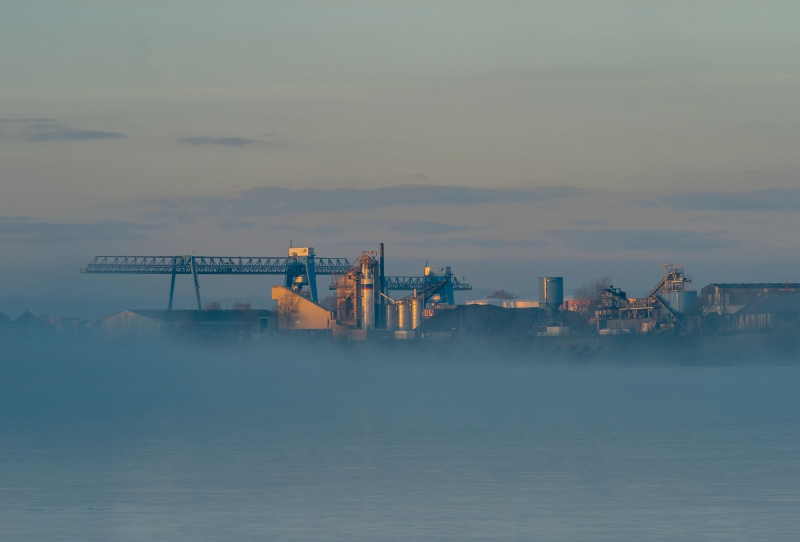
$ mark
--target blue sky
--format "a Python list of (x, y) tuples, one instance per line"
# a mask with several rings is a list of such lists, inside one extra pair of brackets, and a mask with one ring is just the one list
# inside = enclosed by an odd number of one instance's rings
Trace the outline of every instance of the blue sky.
[[(647, 289), (652, 277), (630, 269), (652, 269), (654, 282), (664, 261), (681, 261), (701, 284), (718, 280), (782, 280), (798, 270), (800, 211), (800, 61), (800, 6), (795, 2), (150, 2), (1, 2), (0, 9), (0, 247), (2, 251), (0, 298), (50, 296), (49, 291), (93, 295), (86, 278), (51, 271), (77, 268), (97, 253), (180, 253), (282, 255), (290, 242), (315, 246), (319, 254), (350, 257), (385, 241), (405, 274), (427, 261), (459, 267), (486, 288), (531, 289), (524, 274), (504, 276), (490, 272), (499, 260), (526, 262), (531, 274), (564, 274), (568, 291), (600, 273), (627, 278), (630, 290)], [(208, 295), (244, 296), (250, 286), (220, 286)]]

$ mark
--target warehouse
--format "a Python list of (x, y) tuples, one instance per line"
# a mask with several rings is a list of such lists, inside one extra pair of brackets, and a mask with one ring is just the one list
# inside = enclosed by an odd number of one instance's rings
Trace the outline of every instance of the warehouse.
[(272, 311), (264, 310), (126, 310), (102, 319), (93, 325), (93, 329), (105, 335), (117, 338), (143, 338), (189, 336), (198, 337), (211, 340), (237, 340), (252, 339), (253, 335), (259, 336), (271, 330)]
[(715, 313), (722, 315), (732, 315), (764, 293), (787, 291), (800, 291), (800, 284), (794, 283), (712, 283), (702, 288), (700, 298), (704, 314)]
[(743, 331), (778, 330), (795, 331), (800, 323), (800, 291), (790, 291), (765, 292), (763, 293), (737, 312), (734, 317), (736, 329)]

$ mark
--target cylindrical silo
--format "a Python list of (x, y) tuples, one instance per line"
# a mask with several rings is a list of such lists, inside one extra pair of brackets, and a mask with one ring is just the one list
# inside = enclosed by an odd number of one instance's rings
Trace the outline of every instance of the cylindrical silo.
[(559, 310), (563, 302), (563, 277), (539, 277), (538, 281), (539, 295), (539, 305), (545, 312), (548, 317), (553, 317)]
[(403, 300), (404, 301), (400, 301), (396, 304), (397, 310), (397, 329), (401, 331), (408, 331), (412, 329), (410, 325), (409, 304), (408, 302)]
[(665, 299), (671, 308), (679, 312), (684, 313), (697, 303), (697, 292), (693, 290), (677, 290), (675, 291), (666, 292)]
[(393, 303), (388, 303), (382, 306), (385, 308), (385, 316), (384, 320), (385, 324), (385, 329), (389, 331), (395, 331), (398, 327), (398, 306)]
[(374, 281), (372, 273), (368, 273), (363, 276), (361, 284), (362, 288), (362, 314), (363, 316), (362, 329), (373, 329), (375, 320), (374, 307)]
[(411, 329), (416, 330), (421, 325), (423, 318), (423, 314), (424, 302), (422, 297), (415, 296), (411, 298)]

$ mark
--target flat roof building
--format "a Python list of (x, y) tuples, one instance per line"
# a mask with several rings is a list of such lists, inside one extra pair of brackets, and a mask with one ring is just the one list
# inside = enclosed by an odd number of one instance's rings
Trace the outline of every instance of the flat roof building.
[(765, 293), (785, 291), (800, 291), (800, 284), (796, 283), (712, 283), (702, 288), (699, 300), (703, 308), (704, 314), (715, 313), (722, 315), (732, 315), (736, 313), (746, 305)]
[(737, 312), (735, 316), (735, 327), (740, 330), (748, 330), (752, 331), (783, 328), (783, 329), (796, 331), (800, 325), (800, 291), (784, 291), (763, 293)]

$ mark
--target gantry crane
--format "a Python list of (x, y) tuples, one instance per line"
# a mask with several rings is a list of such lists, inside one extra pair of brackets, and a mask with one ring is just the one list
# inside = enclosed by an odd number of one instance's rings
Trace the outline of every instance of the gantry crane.
[[(328, 258), (316, 257), (312, 247), (296, 247), (290, 249), (287, 257), (205, 256), (189, 255), (167, 256), (97, 256), (80, 272), (87, 274), (147, 274), (171, 275), (168, 309), (172, 309), (174, 295), (175, 279), (177, 275), (192, 275), (198, 309), (201, 309), (199, 275), (284, 275), (286, 287), (303, 294), (318, 303), (316, 276), (321, 275), (342, 276), (354, 266), (347, 258)], [(426, 268), (425, 277), (394, 277), (381, 275), (379, 286), (384, 293), (391, 290), (421, 290), (432, 284), (442, 284), (448, 304), (454, 304), (453, 290), (471, 290), (471, 286), (456, 279), (450, 272), (450, 268)], [(381, 268), (383, 259), (381, 250)]]

